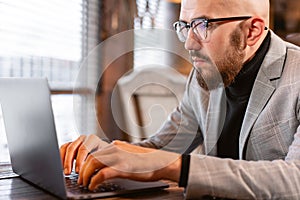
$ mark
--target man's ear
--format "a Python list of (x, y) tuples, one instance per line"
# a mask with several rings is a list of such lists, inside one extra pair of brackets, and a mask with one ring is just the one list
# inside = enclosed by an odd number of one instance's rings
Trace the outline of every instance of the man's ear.
[(265, 25), (264, 20), (263, 20), (260, 18), (254, 18), (256, 17), (249, 19), (248, 29), (247, 40), (247, 44), (248, 46), (252, 46), (256, 44), (259, 39), (260, 39), (263, 34), (265, 30)]

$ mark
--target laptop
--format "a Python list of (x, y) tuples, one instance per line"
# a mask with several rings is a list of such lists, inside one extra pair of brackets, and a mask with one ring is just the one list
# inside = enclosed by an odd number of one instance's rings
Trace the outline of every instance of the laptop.
[[(62, 199), (78, 199), (95, 198), (115, 196), (132, 193), (156, 190), (160, 190), (168, 187), (168, 184), (159, 181), (155, 182), (141, 182), (124, 179), (112, 179), (105, 182), (95, 193), (81, 187), (76, 184), (76, 177), (64, 176), (59, 150), (50, 96), (50, 92), (47, 79), (19, 78), (0, 78), (0, 102), (2, 110), (13, 171), (22, 178), (47, 191)], [(71, 187), (67, 187), (70, 181), (74, 183)], [(75, 186), (76, 192), (73, 192)]]

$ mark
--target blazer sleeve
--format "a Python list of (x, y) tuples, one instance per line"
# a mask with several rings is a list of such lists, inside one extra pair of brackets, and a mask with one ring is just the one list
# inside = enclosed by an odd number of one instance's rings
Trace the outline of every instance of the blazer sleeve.
[(286, 161), (282, 160), (268, 161), (251, 161), (224, 159), (200, 155), (192, 155), (191, 157), (190, 170), (188, 182), (188, 186), (185, 193), (187, 199), (199, 198), (206, 195), (216, 197), (220, 197), (234, 199), (300, 199), (300, 160)]
[[(234, 199), (300, 199), (300, 127), (299, 125), (294, 135), (294, 139), (284, 160), (279, 159), (272, 161), (251, 161), (224, 159), (201, 155), (191, 155), (188, 183), (185, 194), (187, 199), (199, 198), (199, 197), (208, 195), (209, 196), (220, 197)], [(300, 100), (298, 100), (297, 113), (297, 117), (300, 122)]]

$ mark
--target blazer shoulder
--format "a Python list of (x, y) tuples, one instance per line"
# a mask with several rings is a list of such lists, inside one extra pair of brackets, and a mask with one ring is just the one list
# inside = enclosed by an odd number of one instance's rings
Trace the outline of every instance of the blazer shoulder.
[(300, 47), (296, 46), (295, 47), (291, 46), (288, 46), (287, 49), (287, 59), (291, 61), (287, 63), (290, 64), (291, 64), (291, 62), (296, 65), (300, 65)]
[(290, 51), (294, 51), (292, 52), (297, 53), (297, 51), (299, 55), (300, 51), (300, 47), (291, 43), (287, 42), (286, 43), (286, 44), (288, 52), (287, 53)]

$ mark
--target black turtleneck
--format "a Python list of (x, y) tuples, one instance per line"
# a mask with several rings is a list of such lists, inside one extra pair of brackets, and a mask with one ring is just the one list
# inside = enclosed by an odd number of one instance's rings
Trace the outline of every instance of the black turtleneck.
[(218, 157), (225, 158), (239, 159), (239, 140), (240, 132), (243, 120), (246, 110), (252, 88), (258, 72), (266, 54), (269, 48), (271, 37), (269, 32), (267, 36), (253, 58), (245, 64), (231, 85), (225, 88), (227, 100), (226, 116), (223, 128), (221, 134), (217, 143), (217, 149)]

